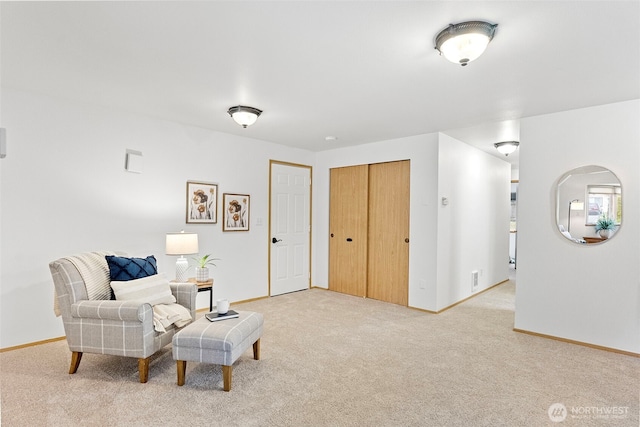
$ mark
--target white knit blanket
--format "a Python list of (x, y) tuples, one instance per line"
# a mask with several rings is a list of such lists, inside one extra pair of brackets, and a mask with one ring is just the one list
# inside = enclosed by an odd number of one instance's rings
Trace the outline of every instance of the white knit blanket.
[[(63, 258), (72, 263), (78, 270), (85, 284), (87, 291), (88, 300), (106, 300), (110, 299), (110, 274), (108, 265), (105, 258), (106, 255), (115, 255), (114, 252), (92, 252), (75, 255)], [(61, 315), (58, 304), (57, 295), (54, 290), (54, 311), (57, 317)]]
[(172, 304), (157, 304), (153, 306), (154, 328), (157, 332), (166, 332), (166, 328), (173, 324), (175, 324), (179, 329), (192, 321), (190, 311), (181, 305), (176, 303)]

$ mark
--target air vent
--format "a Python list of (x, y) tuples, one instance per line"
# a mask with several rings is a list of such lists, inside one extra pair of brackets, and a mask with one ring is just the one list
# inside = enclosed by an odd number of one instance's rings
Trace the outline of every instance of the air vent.
[(472, 271), (472, 284), (471, 291), (474, 292), (477, 290), (478, 286), (479, 277), (479, 273), (477, 270), (473, 270), (475, 271)]

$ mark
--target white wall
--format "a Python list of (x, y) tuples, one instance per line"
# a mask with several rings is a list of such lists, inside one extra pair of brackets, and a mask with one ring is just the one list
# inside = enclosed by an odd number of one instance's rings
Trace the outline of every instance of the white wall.
[[(523, 119), (521, 125), (519, 206), (518, 211), (518, 274), (517, 281), (515, 327), (523, 330), (640, 354), (640, 100), (625, 102)], [(576, 245), (559, 234), (555, 222), (555, 200), (554, 187), (558, 178), (566, 172), (577, 167), (592, 164), (606, 167), (616, 174), (622, 183), (623, 193), (623, 225), (609, 242), (598, 245)]]
[[(318, 153), (314, 170), (314, 231), (315, 252), (314, 285), (328, 288), (329, 168), (409, 159), (411, 163), (410, 194), (409, 306), (434, 311), (438, 311), (470, 295), (470, 269), (484, 270), (478, 291), (508, 278), (508, 250), (510, 165), (503, 161), (443, 134), (430, 134), (386, 141)], [(441, 196), (449, 196), (452, 203), (447, 207), (441, 206)], [(479, 210), (475, 201), (486, 208)]]
[[(223, 258), (213, 270), (215, 298), (225, 297), (235, 301), (265, 296), (268, 292), (268, 192), (269, 159), (313, 165), (312, 285), (328, 287), (328, 227), (329, 169), (333, 167), (411, 159), (411, 190), (409, 306), (437, 311), (471, 293), (467, 278), (460, 280), (461, 285), (451, 293), (437, 273), (441, 269), (484, 269), (482, 288), (502, 280), (509, 252), (491, 237), (503, 215), (493, 213), (496, 206), (471, 217), (472, 224), (464, 225), (469, 216), (454, 219), (475, 236), (468, 240), (455, 230), (455, 253), (438, 254), (438, 217), (441, 213), (439, 181), (459, 187), (447, 191), (455, 201), (474, 199), (476, 191), (489, 203), (505, 204), (505, 226), (508, 230), (508, 173), (506, 177), (504, 203), (501, 194), (502, 183), (484, 193), (485, 186), (473, 189), (478, 175), (466, 174), (471, 164), (478, 161), (489, 175), (478, 182), (492, 187), (503, 172), (490, 172), (491, 167), (505, 163), (450, 138), (435, 133), (316, 153), (89, 105), (80, 105), (25, 92), (3, 88), (1, 107), (9, 141), (8, 157), (0, 162), (1, 217), (0, 268), (0, 349), (64, 335), (61, 320), (53, 315), (53, 288), (47, 263), (63, 256), (94, 250), (122, 250), (134, 256), (156, 255), (160, 270), (173, 275), (176, 258), (164, 256), (164, 233), (182, 229), (199, 233), (201, 252)], [(251, 228), (249, 232), (221, 233), (221, 211), (218, 225), (185, 224), (186, 180), (196, 180), (220, 183), (219, 191), (251, 194)], [(127, 148), (143, 152), (143, 174), (124, 172), (125, 152)], [(198, 297), (198, 308), (208, 307), (208, 292)], [(457, 167), (453, 156), (462, 154), (466, 161)], [(439, 160), (448, 165), (440, 173)], [(264, 226), (256, 226), (257, 218), (262, 218)]]
[[(211, 272), (215, 280), (215, 298), (226, 297), (233, 301), (268, 295), (268, 193), (269, 159), (313, 165), (313, 153), (266, 142), (225, 134), (137, 115), (85, 105), (75, 104), (2, 87), (2, 126), (7, 128), (8, 156), (0, 161), (1, 233), (0, 305), (1, 309), (0, 349), (64, 335), (61, 319), (53, 315), (53, 287), (48, 267), (49, 261), (84, 251), (112, 249), (125, 251), (133, 256), (155, 255), (161, 270), (173, 277), (175, 270), (175, 257), (164, 256), (165, 232), (182, 230), (198, 232), (201, 253), (211, 253), (222, 259)], [(216, 225), (185, 224), (186, 190), (187, 179), (219, 183), (219, 204), (224, 191), (251, 195), (251, 223), (249, 232), (222, 233), (222, 211)], [(144, 172), (140, 174), (127, 173), (123, 168), (126, 148), (142, 151)], [(199, 293), (198, 308), (208, 307), (208, 292)], [(258, 217), (263, 219), (263, 226), (255, 225)]]
[[(509, 251), (510, 191), (511, 165), (506, 162), (443, 134), (440, 134), (439, 147), (438, 185), (440, 200), (445, 196), (449, 204), (438, 203), (437, 263), (437, 306), (439, 310), (455, 303), (475, 293), (508, 279)], [(479, 275), (477, 288), (472, 292), (472, 271), (477, 271)]]

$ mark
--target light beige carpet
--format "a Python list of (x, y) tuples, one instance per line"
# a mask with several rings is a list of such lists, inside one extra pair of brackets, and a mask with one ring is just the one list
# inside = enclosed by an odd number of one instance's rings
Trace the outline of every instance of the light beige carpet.
[[(259, 311), (265, 315), (265, 331), (261, 343), (262, 360), (254, 361), (250, 349), (234, 364), (232, 391), (223, 393), (220, 366), (188, 363), (185, 387), (176, 386), (176, 369), (169, 346), (152, 358), (148, 384), (139, 384), (136, 359), (85, 354), (76, 375), (68, 375), (70, 353), (63, 341), (1, 353), (1, 426), (377, 426), (381, 425), (412, 426), (639, 426), (640, 359), (624, 355), (513, 332), (514, 304), (514, 283), (508, 282), (438, 315), (431, 314), (386, 303), (315, 289), (231, 306), (235, 309)], [(548, 408), (561, 402), (567, 410), (563, 423), (552, 423)]]

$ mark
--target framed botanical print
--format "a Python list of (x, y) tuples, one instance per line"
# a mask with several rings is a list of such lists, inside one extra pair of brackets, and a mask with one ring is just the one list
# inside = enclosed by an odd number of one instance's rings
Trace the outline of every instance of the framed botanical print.
[(223, 195), (223, 231), (249, 231), (249, 223), (250, 195), (225, 193)]
[(217, 208), (218, 188), (217, 184), (211, 183), (188, 181), (186, 193), (186, 223), (214, 224), (217, 223)]

